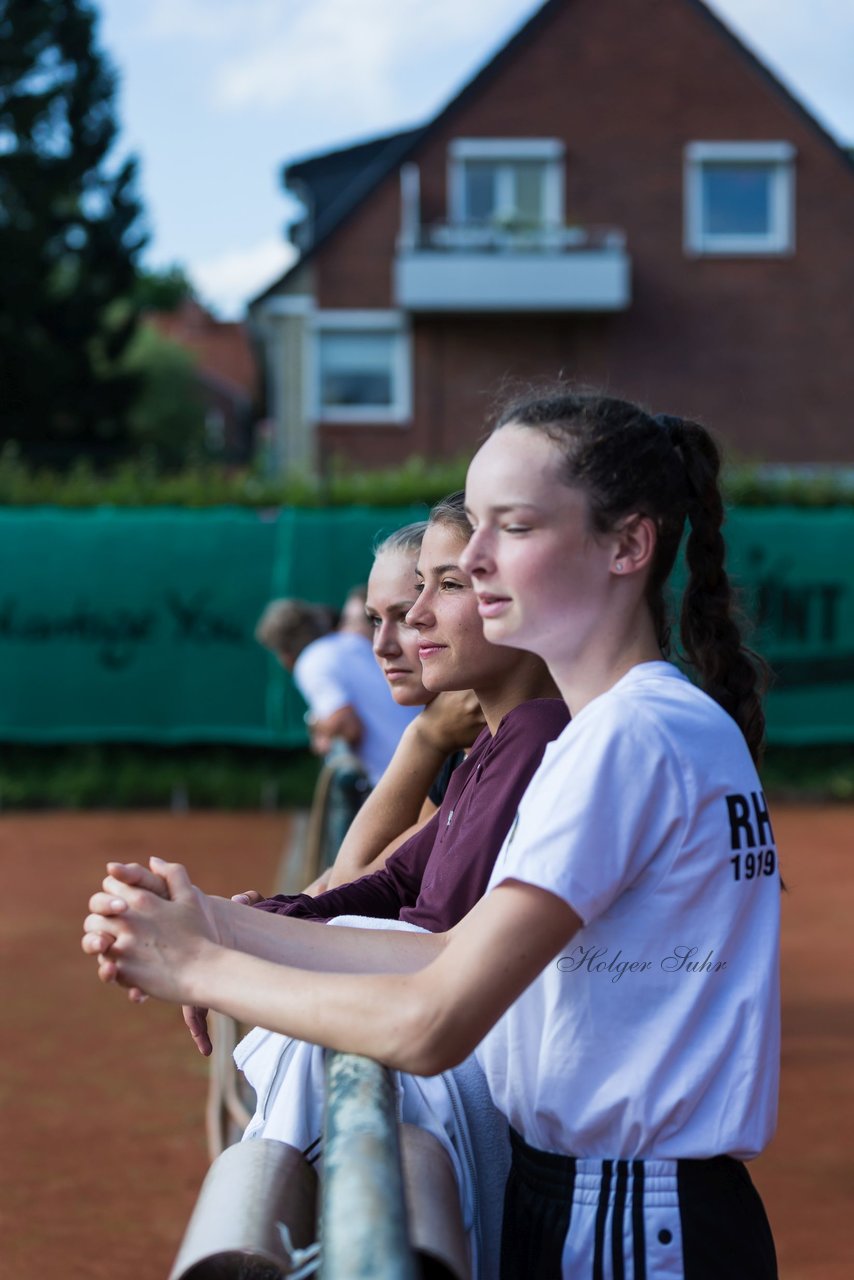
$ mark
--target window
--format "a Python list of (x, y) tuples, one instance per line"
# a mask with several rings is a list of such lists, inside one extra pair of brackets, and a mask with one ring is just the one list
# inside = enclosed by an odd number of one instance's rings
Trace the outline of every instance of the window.
[(784, 254), (794, 249), (794, 148), (786, 142), (692, 143), (685, 150), (685, 246), (687, 252), (702, 254)]
[(546, 222), (546, 165), (538, 161), (498, 162), (473, 160), (463, 163), (463, 220), (467, 222), (488, 222), (517, 221), (522, 224), (538, 226)]
[(563, 144), (554, 139), (457, 139), (450, 146), (449, 203), (450, 221), (454, 224), (516, 226), (522, 229), (561, 224), (563, 220)]
[(316, 315), (314, 336), (316, 416), (324, 421), (349, 422), (400, 422), (410, 417), (410, 370), (409, 337), (399, 313), (354, 312), (320, 312)]
[(377, 406), (387, 409), (394, 402), (393, 373), (395, 336), (390, 333), (355, 333), (337, 332), (333, 330), (320, 334), (319, 349), (321, 400), (325, 408)]

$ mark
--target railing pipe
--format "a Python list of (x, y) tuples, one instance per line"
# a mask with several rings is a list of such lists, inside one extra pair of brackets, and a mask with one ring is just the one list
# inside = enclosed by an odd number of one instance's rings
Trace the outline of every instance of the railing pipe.
[(417, 1270), (408, 1237), (393, 1086), (388, 1070), (369, 1059), (352, 1054), (331, 1053), (327, 1054), (327, 1085), (321, 1225), (321, 1280), (416, 1280)]

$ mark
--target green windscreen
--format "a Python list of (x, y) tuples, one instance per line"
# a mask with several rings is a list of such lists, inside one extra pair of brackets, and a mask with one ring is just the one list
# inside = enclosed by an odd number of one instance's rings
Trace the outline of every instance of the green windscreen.
[[(293, 745), (304, 742), (303, 705), (288, 676), (253, 639), (254, 625), (268, 599), (289, 594), (340, 606), (348, 587), (367, 578), (375, 538), (425, 514), (423, 508), (394, 509), (272, 510), (103, 509), (77, 512), (49, 507), (0, 511), (0, 740), (38, 743), (88, 741), (201, 742)], [(777, 678), (768, 700), (769, 740), (781, 743), (854, 742), (854, 562), (849, 552), (854, 536), (854, 512), (847, 509), (816, 511), (776, 508), (733, 510), (726, 526), (729, 566), (741, 590), (754, 644), (772, 664)]]
[(177, 743), (196, 741), (291, 745), (304, 742), (303, 705), (288, 676), (252, 637), (264, 605), (274, 596), (295, 595), (339, 607), (349, 586), (366, 580), (374, 538), (424, 514), (422, 509), (258, 512), (227, 508), (200, 512), (176, 509), (69, 511), (45, 508), (0, 512), (0, 736), (7, 741), (46, 742), (113, 740)]

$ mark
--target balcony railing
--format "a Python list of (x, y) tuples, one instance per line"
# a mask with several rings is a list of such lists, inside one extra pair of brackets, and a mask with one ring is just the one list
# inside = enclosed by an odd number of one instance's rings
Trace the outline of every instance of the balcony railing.
[(399, 252), (429, 251), (448, 252), (466, 252), (477, 251), (501, 253), (563, 253), (607, 249), (625, 249), (626, 237), (622, 230), (610, 227), (545, 224), (533, 224), (510, 220), (494, 220), (487, 222), (456, 223), (439, 222), (401, 233), (398, 243)]
[(626, 309), (630, 301), (630, 261), (623, 232), (617, 228), (526, 224), (496, 221), (491, 223), (409, 225), (399, 235), (395, 265), (396, 304), (409, 311), (556, 312), (614, 311)]

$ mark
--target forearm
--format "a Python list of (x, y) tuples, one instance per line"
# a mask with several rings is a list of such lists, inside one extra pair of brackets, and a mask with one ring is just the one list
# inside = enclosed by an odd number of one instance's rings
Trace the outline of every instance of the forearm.
[[(115, 936), (106, 955), (99, 952), (99, 977), (165, 1000), (197, 1008), (214, 1008), (243, 1021), (338, 1050), (361, 1053), (415, 1074), (432, 1075), (460, 1062), (580, 927), (580, 919), (560, 896), (528, 884), (508, 880), (478, 902), (466, 918), (450, 932), (437, 934), (333, 927), (324, 929), (296, 920), (273, 920), (243, 905), (211, 900), (194, 888), (182, 865), (161, 863), (169, 898), (114, 880), (103, 895), (112, 914), (101, 917), (97, 900), (84, 923), (84, 935), (109, 929)], [(265, 952), (274, 936), (276, 963)], [(112, 891), (121, 899), (122, 910), (116, 911)]]
[(216, 899), (214, 903), (217, 932), (223, 947), (263, 960), (305, 971), (332, 973), (349, 972), (368, 973), (413, 971), (428, 963), (441, 945), (432, 940), (442, 936), (398, 931), (319, 926), (316, 922), (279, 916), (223, 899)]
[(406, 729), (386, 771), (354, 819), (340, 847), (332, 872), (330, 887), (346, 883), (378, 865), (394, 850), (419, 822), (424, 801), (445, 757), (444, 749), (433, 744), (421, 730), (417, 718)]
[[(241, 1021), (337, 1050), (362, 1054), (403, 1070), (418, 1070), (422, 1063), (417, 1043), (419, 1030), (430, 1018), (420, 1016), (417, 975), (402, 973), (349, 974), (294, 969), (219, 947), (205, 952), (186, 979), (185, 1000), (194, 1005), (215, 1009)], [(415, 950), (404, 946), (399, 954), (398, 968), (416, 960)], [(400, 935), (421, 944), (416, 950), (424, 953), (424, 941), (431, 942), (436, 935)], [(311, 932), (327, 937), (352, 932), (345, 929), (315, 930)], [(421, 955), (417, 957), (418, 967), (430, 957)]]
[[(313, 954), (302, 958), (303, 969), (273, 964), (210, 944), (198, 949), (180, 974), (178, 996), (171, 989), (167, 998), (218, 1009), (236, 1018), (337, 1050), (365, 1054), (400, 1069), (424, 1075), (436, 1074), (462, 1061), (508, 1008), (577, 931), (582, 922), (563, 899), (529, 884), (506, 883), (482, 899), (463, 921), (447, 934), (434, 934), (302, 926)], [(181, 966), (168, 965), (169, 983)], [(332, 959), (344, 972), (330, 972)], [(297, 936), (297, 922), (288, 922)]]

